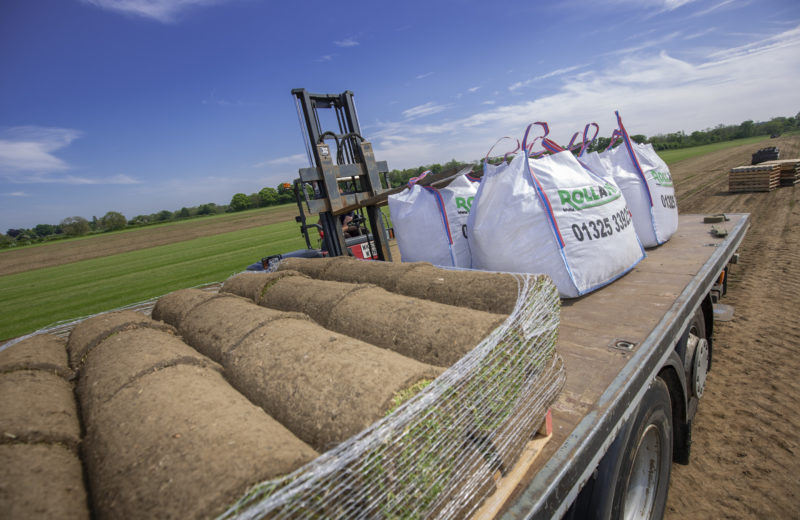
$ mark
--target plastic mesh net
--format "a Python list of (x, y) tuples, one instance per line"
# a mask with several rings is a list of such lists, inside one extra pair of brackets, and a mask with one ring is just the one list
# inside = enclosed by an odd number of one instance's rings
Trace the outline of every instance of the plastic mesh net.
[(507, 320), (473, 350), (412, 399), (377, 423), (289, 475), (256, 485), (220, 518), (424, 518), (428, 517), (451, 518), (470, 516), (494, 489), (494, 475), (510, 469), (524, 447), (541, 425), (549, 407), (562, 388), (565, 380), (563, 365), (555, 350), (559, 320), (560, 300), (555, 286), (544, 276), (516, 275), (519, 285), (519, 296), (514, 310)]

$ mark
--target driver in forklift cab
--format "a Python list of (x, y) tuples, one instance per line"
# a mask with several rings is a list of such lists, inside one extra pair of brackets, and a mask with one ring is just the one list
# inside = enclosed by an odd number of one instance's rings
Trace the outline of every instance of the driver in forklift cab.
[(358, 226), (354, 224), (353, 220), (355, 215), (353, 211), (339, 216), (340, 222), (342, 226), (342, 230), (345, 238), (349, 238), (361, 235), (360, 234), (360, 230)]

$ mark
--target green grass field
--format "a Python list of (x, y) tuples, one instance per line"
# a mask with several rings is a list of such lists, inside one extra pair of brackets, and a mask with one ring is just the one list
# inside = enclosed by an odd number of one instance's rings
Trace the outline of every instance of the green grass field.
[(700, 156), (709, 153), (742, 145), (757, 143), (763, 141), (770, 140), (765, 135), (755, 137), (717, 143), (681, 149), (660, 151), (658, 154), (668, 165), (679, 161)]
[(223, 280), (264, 256), (295, 250), (306, 246), (295, 221), (288, 222), (217, 235), (100, 258), (0, 277), (0, 340), (23, 335), (62, 320), (73, 319), (159, 296), (175, 290)]

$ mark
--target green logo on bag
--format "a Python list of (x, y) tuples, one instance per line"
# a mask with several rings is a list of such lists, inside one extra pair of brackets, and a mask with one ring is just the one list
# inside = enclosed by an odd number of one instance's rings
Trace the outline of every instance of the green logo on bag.
[(457, 212), (461, 214), (464, 213), (469, 213), (471, 209), (471, 206), (474, 200), (474, 196), (468, 198), (460, 197), (455, 197)]
[(568, 190), (558, 190), (559, 197), (562, 205), (562, 209), (566, 211), (579, 211), (586, 209), (600, 206), (618, 199), (621, 195), (618, 188), (608, 183), (604, 183), (606, 184)]
[(652, 170), (649, 172), (655, 182), (660, 186), (669, 187), (673, 187), (673, 182), (669, 172), (661, 172), (656, 170)]

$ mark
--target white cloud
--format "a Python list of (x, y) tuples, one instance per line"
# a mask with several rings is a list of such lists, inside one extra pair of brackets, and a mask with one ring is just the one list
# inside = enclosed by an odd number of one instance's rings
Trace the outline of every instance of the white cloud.
[(17, 184), (135, 184), (140, 182), (132, 177), (122, 174), (97, 178), (82, 177), (64, 173), (73, 168), (55, 154), (83, 135), (79, 130), (71, 129), (29, 126), (7, 128), (0, 139), (0, 180)]
[(421, 74), (416, 76), (417, 81), (418, 80), (426, 78), (434, 74), (434, 72), (426, 72), (428, 73)]
[(210, 6), (223, 3), (230, 0), (81, 0), (85, 3), (104, 9), (155, 20), (164, 23), (175, 22), (180, 14), (191, 8)]
[(402, 112), (403, 117), (407, 119), (413, 119), (438, 113), (446, 110), (449, 106), (437, 104), (433, 102), (427, 102), (427, 103), (413, 107)]
[(305, 154), (293, 154), (295, 155), (286, 156), (273, 159), (266, 160), (258, 163), (252, 166), (259, 168), (264, 167), (270, 165), (295, 165), (308, 162), (308, 156)]
[(480, 86), (476, 86), (468, 89), (467, 88), (468, 92), (473, 93), (477, 91), (481, 88)]
[(352, 38), (344, 38), (346, 39), (334, 41), (334, 44), (340, 47), (346, 48), (360, 45), (360, 43), (354, 39)]
[(14, 179), (25, 175), (65, 171), (70, 167), (62, 160), (53, 154), (65, 147), (81, 136), (81, 132), (73, 129), (38, 127), (34, 126), (12, 127), (5, 131), (0, 139), (0, 177)]
[[(718, 51), (695, 63), (678, 59), (665, 52), (640, 54), (623, 57), (607, 70), (588, 70), (577, 76), (565, 77), (561, 87), (552, 94), (517, 103), (498, 97), (496, 105), (456, 120), (422, 123), (403, 115), (407, 119), (381, 123), (371, 135), (378, 158), (389, 161), (390, 168), (400, 168), (441, 161), (454, 157), (464, 161), (480, 158), (498, 137), (506, 135), (521, 136), (526, 125), (533, 121), (544, 120), (551, 123), (551, 137), (566, 142), (574, 131), (581, 130), (587, 122), (600, 123), (601, 135), (609, 135), (616, 126), (614, 110), (619, 109), (629, 131), (646, 135), (681, 130), (689, 132), (722, 124), (737, 124), (745, 119), (763, 120), (796, 112), (796, 85), (800, 75), (800, 26), (780, 34), (742, 46)], [(411, 110), (422, 112), (435, 110), (439, 105), (429, 103)]]
[(317, 62), (328, 62), (333, 60), (334, 55), (329, 55), (323, 55), (313, 61)]
[(699, 17), (708, 14), (733, 3), (736, 0), (724, 0), (707, 8), (696, 12), (691, 14), (690, 17)]
[(70, 175), (59, 177), (51, 177), (47, 176), (39, 179), (34, 182), (49, 183), (54, 183), (78, 185), (127, 185), (138, 184), (141, 182), (136, 179), (127, 175), (122, 174), (119, 174), (108, 177), (94, 178), (81, 177)]
[(528, 80), (514, 83), (507, 89), (513, 91), (523, 87), (528, 86), (533, 83), (539, 81), (549, 78), (564, 75), (586, 66), (585, 64), (584, 64), (557, 69), (548, 73), (534, 77)]
[(5, 193), (4, 195), (12, 197), (29, 197), (30, 195), (24, 192), (20, 191), (16, 191), (16, 192)]

